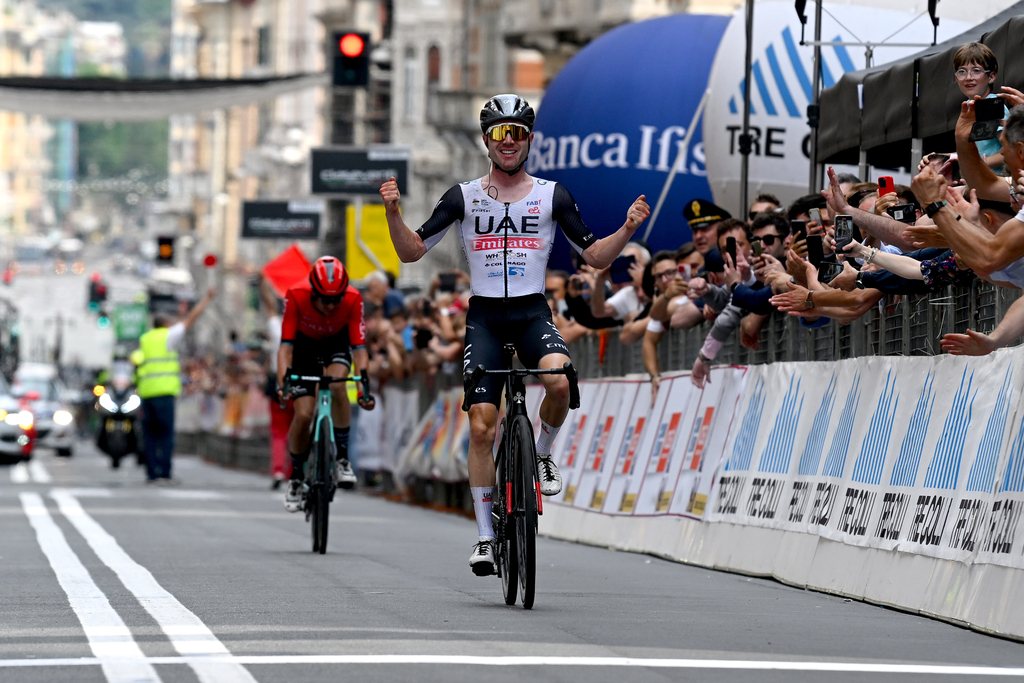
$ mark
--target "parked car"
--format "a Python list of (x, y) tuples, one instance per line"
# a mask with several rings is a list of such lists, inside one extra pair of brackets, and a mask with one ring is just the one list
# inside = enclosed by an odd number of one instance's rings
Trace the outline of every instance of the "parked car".
[(68, 457), (72, 455), (75, 435), (73, 409), (67, 400), (68, 392), (58, 377), (56, 367), (52, 365), (41, 363), (22, 363), (15, 372), (11, 392), (14, 397), (21, 400), (34, 417), (34, 427), (36, 435), (35, 446), (55, 449), (59, 456)]
[(30, 460), (32, 456), (35, 440), (34, 418), (31, 412), (17, 399), (11, 395), (6, 381), (0, 376), (0, 460), (7, 463)]

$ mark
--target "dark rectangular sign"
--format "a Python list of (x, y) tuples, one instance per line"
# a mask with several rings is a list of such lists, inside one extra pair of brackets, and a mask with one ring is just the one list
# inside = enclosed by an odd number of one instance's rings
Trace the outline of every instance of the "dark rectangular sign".
[(392, 176), (396, 178), (401, 194), (408, 194), (407, 179), (408, 149), (382, 147), (365, 149), (337, 149), (325, 148), (312, 150), (312, 194), (351, 194), (374, 195), (378, 194), (380, 186)]
[(246, 238), (313, 240), (318, 238), (323, 207), (319, 202), (290, 202), (248, 201), (243, 204), (242, 226), (241, 237)]

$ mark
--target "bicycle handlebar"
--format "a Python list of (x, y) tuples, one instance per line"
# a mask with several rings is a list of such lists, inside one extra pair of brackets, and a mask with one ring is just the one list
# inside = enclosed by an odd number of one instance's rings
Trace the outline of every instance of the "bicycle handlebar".
[[(345, 377), (338, 377), (315, 375), (300, 375), (291, 373), (291, 368), (289, 367), (286, 372), (283, 385), (281, 389), (282, 395), (286, 397), (290, 395), (293, 383), (298, 382), (312, 382), (324, 385), (341, 382), (359, 382), (362, 386), (362, 396), (370, 397), (369, 378), (367, 375), (352, 375)], [(285, 407), (285, 400), (279, 401), (279, 405), (283, 410)]]
[(464, 401), (462, 408), (464, 412), (469, 410), (469, 396), (485, 375), (507, 375), (516, 376), (565, 375), (569, 381), (569, 408), (574, 410), (580, 407), (580, 397), (578, 383), (578, 374), (571, 362), (565, 362), (562, 368), (540, 369), (517, 369), (487, 370), (483, 365), (479, 365), (470, 373), (464, 375), (465, 389)]

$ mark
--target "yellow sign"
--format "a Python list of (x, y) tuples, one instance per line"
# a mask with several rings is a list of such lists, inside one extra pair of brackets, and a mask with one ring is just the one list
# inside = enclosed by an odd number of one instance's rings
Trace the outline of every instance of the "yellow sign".
[(591, 507), (593, 509), (602, 509), (605, 493), (605, 492), (600, 490), (596, 490), (592, 496)]
[(570, 485), (566, 489), (563, 499), (565, 503), (570, 504), (573, 502), (576, 493), (577, 487)]
[(357, 234), (354, 206), (350, 204), (346, 211), (347, 241), (347, 252), (346, 265), (351, 279), (358, 280), (381, 267), (365, 252), (369, 251), (386, 270), (392, 272), (396, 277), (400, 275), (400, 261), (391, 241), (385, 215), (384, 205), (363, 205), (362, 220)]

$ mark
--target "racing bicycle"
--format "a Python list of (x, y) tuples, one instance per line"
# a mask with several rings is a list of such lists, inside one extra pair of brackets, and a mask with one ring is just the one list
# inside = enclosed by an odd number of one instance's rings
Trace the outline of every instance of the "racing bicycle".
[(519, 369), (511, 367), (515, 348), (509, 343), (503, 346), (502, 363), (504, 369), (488, 370), (481, 364), (467, 375), (463, 411), (469, 411), (468, 398), (484, 375), (502, 375), (506, 376), (504, 392), (506, 412), (499, 429), (500, 438), (495, 460), (496, 482), (492, 513), (497, 549), (497, 569), (502, 582), (503, 597), (507, 605), (515, 605), (518, 591), (524, 609), (531, 609), (534, 603), (536, 583), (536, 537), (539, 515), (544, 513), (538, 474), (533, 429), (527, 416), (524, 378), (530, 376), (565, 374), (570, 384), (570, 409), (577, 409), (580, 404), (577, 372), (570, 362), (565, 363), (562, 368), (544, 369)]
[(284, 378), (282, 392), (285, 397), (290, 396), (293, 385), (298, 382), (314, 382), (318, 384), (317, 401), (317, 413), (312, 423), (313, 437), (304, 482), (307, 492), (304, 505), (306, 521), (311, 521), (312, 552), (322, 554), (326, 553), (328, 534), (329, 506), (333, 499), (336, 488), (335, 470), (337, 454), (331, 412), (332, 401), (330, 384), (338, 382), (359, 382), (362, 386), (363, 396), (370, 397), (368, 376), (364, 375), (341, 377), (304, 375), (292, 374), (289, 367)]

